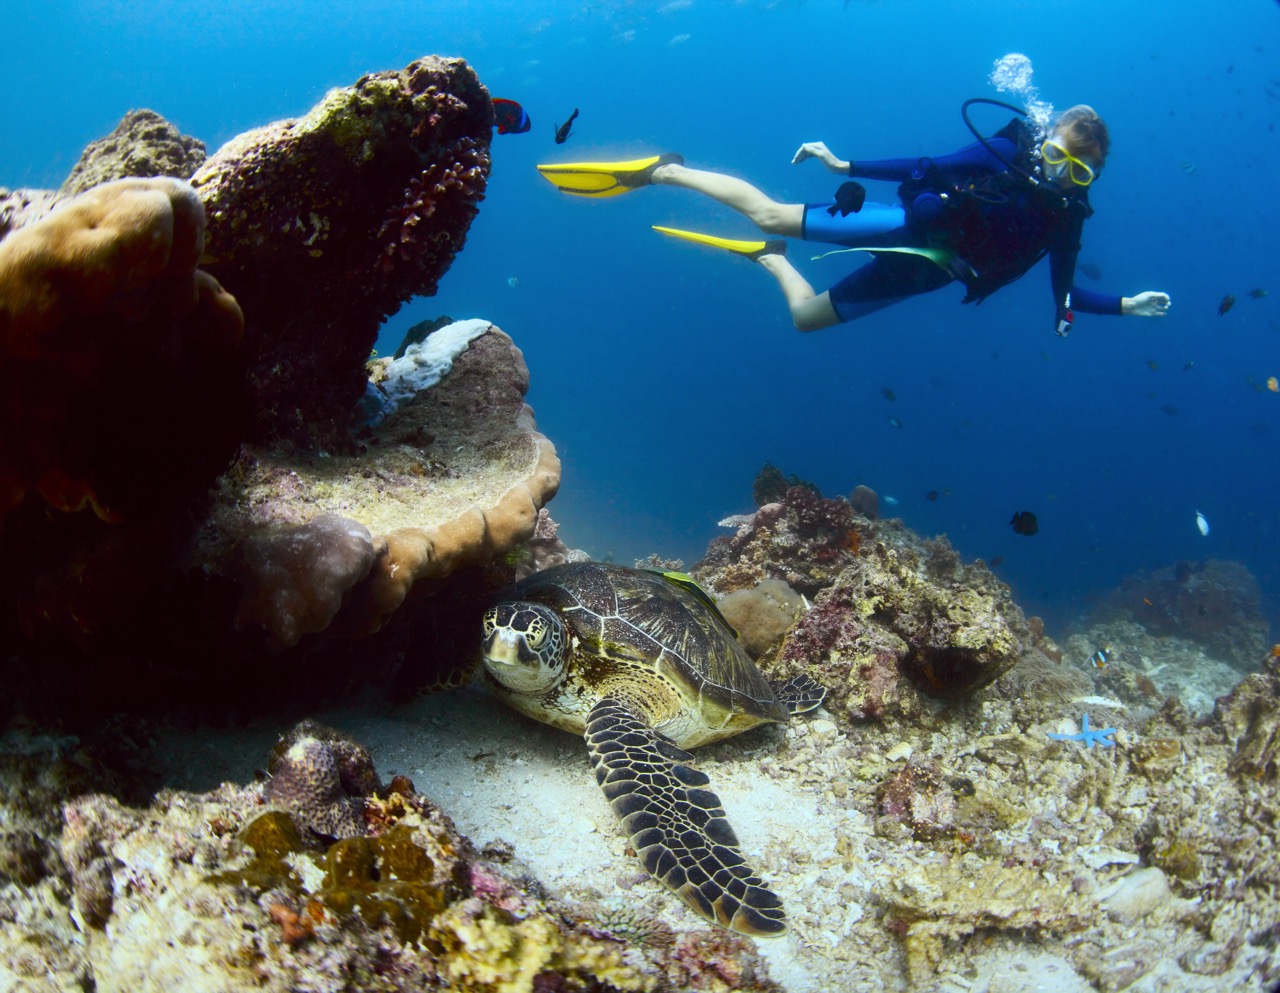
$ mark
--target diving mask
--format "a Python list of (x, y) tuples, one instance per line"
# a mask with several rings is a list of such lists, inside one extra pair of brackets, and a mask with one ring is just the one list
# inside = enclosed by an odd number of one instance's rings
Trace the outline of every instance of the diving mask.
[(1046, 167), (1045, 172), (1054, 180), (1067, 173), (1076, 186), (1087, 187), (1097, 178), (1095, 169), (1069, 152), (1056, 139), (1048, 139), (1041, 145), (1041, 154)]

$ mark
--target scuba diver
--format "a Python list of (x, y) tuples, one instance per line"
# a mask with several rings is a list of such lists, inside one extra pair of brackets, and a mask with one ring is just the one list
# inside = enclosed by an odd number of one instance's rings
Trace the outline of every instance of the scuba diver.
[[(686, 167), (682, 156), (672, 153), (628, 162), (539, 165), (538, 170), (564, 193), (605, 198), (657, 183), (699, 191), (743, 214), (766, 234), (834, 244), (847, 251), (870, 251), (873, 259), (821, 294), (816, 292), (787, 259), (785, 240), (742, 241), (654, 226), (665, 234), (722, 249), (757, 262), (777, 279), (797, 330), (812, 331), (850, 321), (958, 280), (968, 289), (963, 302), (978, 302), (1023, 275), (1048, 254), (1057, 334), (1070, 332), (1076, 311), (1111, 315), (1165, 316), (1171, 300), (1164, 292), (1146, 291), (1131, 297), (1109, 296), (1075, 286), (1074, 275), (1083, 223), (1091, 215), (1087, 190), (1101, 172), (1111, 143), (1106, 126), (1092, 108), (1078, 104), (1060, 115), (1046, 135), (1038, 135), (1019, 107), (978, 97), (962, 105), (962, 117), (979, 141), (949, 155), (860, 162), (841, 161), (823, 142), (805, 142), (794, 155), (793, 164), (812, 158), (851, 180), (838, 189), (833, 203), (781, 204), (742, 179)], [(988, 139), (973, 126), (967, 111), (973, 103), (993, 104), (1022, 114)], [(898, 204), (868, 203), (856, 178), (898, 181)]]

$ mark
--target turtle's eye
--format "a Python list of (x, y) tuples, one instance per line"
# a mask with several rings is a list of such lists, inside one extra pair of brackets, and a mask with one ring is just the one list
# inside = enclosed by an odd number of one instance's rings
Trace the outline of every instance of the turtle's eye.
[(535, 651), (540, 650), (546, 641), (548, 634), (548, 626), (539, 620), (537, 620), (530, 624), (525, 634), (526, 642), (529, 648)]

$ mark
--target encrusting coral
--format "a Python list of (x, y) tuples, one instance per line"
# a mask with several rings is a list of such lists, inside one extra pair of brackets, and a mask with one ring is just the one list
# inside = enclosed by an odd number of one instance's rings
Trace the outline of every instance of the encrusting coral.
[(380, 323), (412, 296), (430, 296), (460, 248), (485, 192), (490, 162), (491, 112), (488, 94), (465, 61), (431, 56), (417, 60), (403, 69), (366, 74), (351, 86), (332, 90), (302, 118), (276, 122), (235, 137), (211, 156), (191, 179), (210, 216), (208, 269), (235, 293), (246, 315), (251, 433), (254, 440), (297, 439), (313, 447), (331, 448), (344, 442), (351, 410), (365, 389), (364, 362), (375, 342)]
[(348, 736), (312, 721), (304, 721), (285, 736), (273, 751), (264, 796), (269, 802), (283, 807), (301, 827), (330, 838), (351, 838), (364, 834), (364, 798), (381, 788), (371, 759), (362, 746)]
[(548, 896), (534, 878), (476, 850), (440, 810), (401, 776), (384, 790), (365, 749), (343, 733), (308, 720), (289, 733), (276, 750), (275, 777), (301, 772), (290, 757), (301, 743), (324, 749), (349, 799), (362, 802), (362, 815), (339, 840), (319, 836), (296, 822), (307, 804), (282, 806), (268, 785), (225, 785), (205, 795), (163, 791), (146, 810), (132, 809), (105, 795), (90, 793), (65, 806), (65, 824), (37, 828), (46, 845), (63, 856), (55, 872), (32, 880), (21, 893), (0, 883), (0, 959), (23, 989), (64, 989), (44, 983), (50, 975), (73, 978), (75, 988), (206, 991), (252, 989), (278, 993), (296, 989), (449, 990), (459, 993), (535, 993), (601, 990), (642, 993), (674, 989), (776, 991), (758, 954), (739, 936), (700, 930), (655, 941), (647, 930), (628, 935), (613, 916)]
[(73, 196), (102, 183), (126, 177), (171, 177), (185, 181), (190, 179), (207, 157), (204, 142), (184, 134), (155, 111), (141, 109), (128, 111), (110, 135), (90, 143), (58, 192), (62, 196)]
[(784, 678), (804, 670), (828, 687), (828, 709), (857, 720), (917, 712), (921, 693), (939, 699), (966, 698), (1016, 665), (1037, 643), (1007, 587), (980, 563), (964, 564), (945, 538), (921, 541), (898, 522), (855, 519), (847, 501), (824, 499), (806, 487), (792, 487), (783, 503), (766, 505), (739, 524), (735, 536), (713, 540), (704, 559), (694, 567), (694, 576), (711, 590), (725, 594), (767, 577), (782, 578), (796, 591), (815, 597), (811, 609), (801, 613), (767, 668), (772, 676)]

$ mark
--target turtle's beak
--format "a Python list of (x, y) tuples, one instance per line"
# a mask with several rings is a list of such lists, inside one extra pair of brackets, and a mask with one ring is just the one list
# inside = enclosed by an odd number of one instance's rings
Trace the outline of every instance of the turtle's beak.
[(527, 661), (522, 661), (521, 656), (525, 643), (524, 636), (508, 628), (497, 628), (487, 639), (483, 648), (484, 659), (489, 665), (516, 667), (527, 665)]

